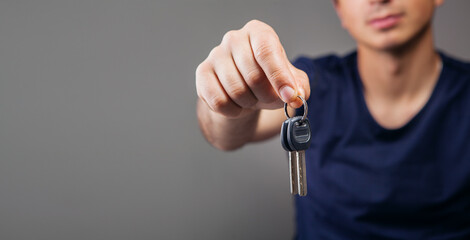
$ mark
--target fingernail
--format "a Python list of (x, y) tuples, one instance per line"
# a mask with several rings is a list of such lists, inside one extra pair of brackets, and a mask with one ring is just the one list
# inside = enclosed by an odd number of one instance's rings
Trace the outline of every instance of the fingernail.
[(288, 86), (284, 86), (286, 87), (281, 88), (279, 92), (280, 92), (281, 97), (283, 101), (287, 103), (288, 102), (295, 97), (295, 90)]

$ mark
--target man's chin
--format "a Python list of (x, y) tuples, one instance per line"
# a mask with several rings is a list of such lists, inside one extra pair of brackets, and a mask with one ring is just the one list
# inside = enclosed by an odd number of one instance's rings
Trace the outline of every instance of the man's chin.
[(365, 39), (366, 42), (370, 39), (374, 39), (376, 41), (369, 42), (368, 46), (378, 51), (394, 52), (399, 53), (413, 47), (420, 42), (420, 41), (426, 34), (430, 32), (430, 25), (425, 25), (420, 31), (416, 32), (412, 32), (405, 29), (395, 29), (386, 33), (379, 33), (376, 35), (374, 34)]
[(402, 40), (399, 38), (388, 38), (386, 39), (382, 39), (379, 41), (374, 42), (367, 44), (371, 49), (378, 51), (389, 52), (393, 52), (400, 51), (406, 48), (407, 48), (407, 41)]

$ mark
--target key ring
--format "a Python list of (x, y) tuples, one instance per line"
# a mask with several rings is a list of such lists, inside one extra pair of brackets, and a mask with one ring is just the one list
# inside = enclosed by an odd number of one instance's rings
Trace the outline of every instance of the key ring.
[[(298, 95), (297, 97), (301, 99), (303, 103), (304, 108), (304, 112), (302, 117), (302, 121), (304, 121), (307, 117), (308, 110), (308, 106), (305, 100), (302, 96)], [(284, 103), (284, 106), (285, 114), (288, 119), (291, 118), (288, 113), (287, 108), (287, 103)]]

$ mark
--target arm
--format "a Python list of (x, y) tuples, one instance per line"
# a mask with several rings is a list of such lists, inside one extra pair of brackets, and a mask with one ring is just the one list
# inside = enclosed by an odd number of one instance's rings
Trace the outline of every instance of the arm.
[(200, 129), (208, 141), (210, 143), (215, 147), (222, 150), (233, 150), (238, 148), (249, 142), (259, 142), (271, 138), (279, 133), (281, 124), (285, 119), (283, 109), (269, 110), (258, 110), (252, 111), (239, 118), (228, 118), (211, 110), (203, 101), (199, 99), (197, 105), (197, 111)]
[(254, 20), (246, 24), (242, 29), (228, 32), (224, 37), (221, 44), (213, 49), (206, 60), (199, 65), (196, 71), (196, 85), (199, 98), (197, 106), (197, 113), (201, 130), (208, 141), (214, 146), (223, 150), (232, 150), (240, 147), (249, 142), (260, 141), (267, 139), (277, 134), (284, 118), (283, 102), (287, 103), (292, 107), (300, 107), (303, 103), (297, 98), (298, 94), (308, 99), (310, 92), (307, 74), (296, 68), (289, 62), (277, 35), (271, 27), (259, 21)]

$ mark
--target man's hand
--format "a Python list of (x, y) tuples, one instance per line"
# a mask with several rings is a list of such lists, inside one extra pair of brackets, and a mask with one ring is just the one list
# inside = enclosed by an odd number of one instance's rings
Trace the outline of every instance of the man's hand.
[(289, 61), (277, 35), (271, 26), (257, 20), (252, 20), (239, 30), (233, 30), (226, 33), (220, 45), (214, 48), (209, 55), (198, 67), (196, 71), (196, 85), (199, 98), (214, 112), (230, 118), (241, 118), (260, 109), (274, 109), (282, 107), (284, 102), (295, 108), (299, 107), (303, 104), (296, 95), (300, 95), (307, 99), (310, 93), (309, 81), (305, 72), (294, 67)]

